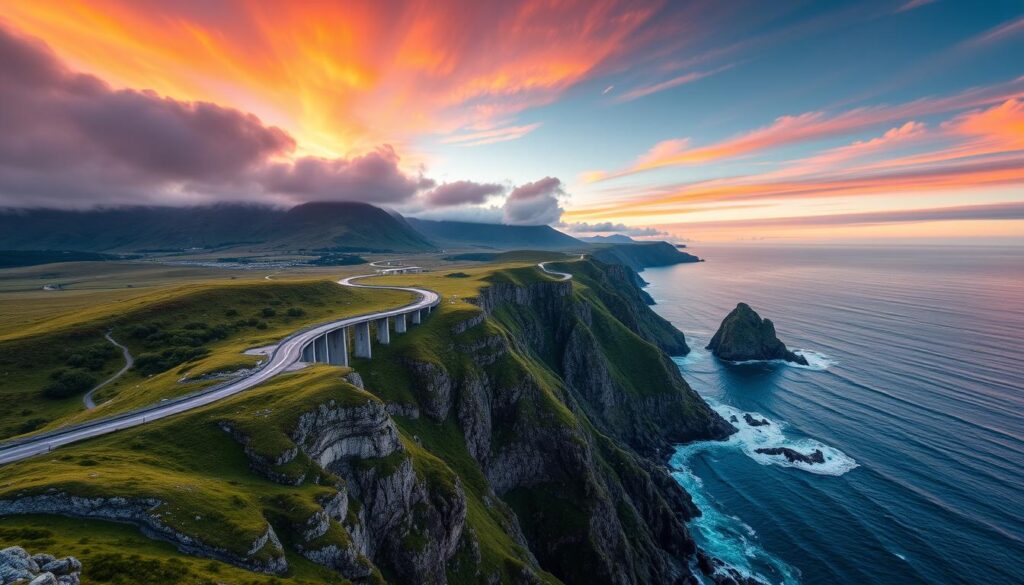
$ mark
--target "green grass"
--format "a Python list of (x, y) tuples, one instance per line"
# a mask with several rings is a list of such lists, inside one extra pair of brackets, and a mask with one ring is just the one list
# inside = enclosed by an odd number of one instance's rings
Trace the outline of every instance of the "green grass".
[[(262, 358), (243, 354), (244, 349), (272, 344), (299, 329), (308, 325), (402, 305), (412, 300), (410, 293), (345, 288), (326, 280), (282, 281), (265, 281), (194, 284), (155, 291), (122, 304), (102, 304), (50, 322), (51, 330), (35, 331), (0, 341), (0, 399), (19, 408), (0, 411), (0, 437), (9, 437), (36, 430), (26, 426), (26, 421), (42, 430), (128, 410), (201, 389), (219, 380), (201, 379), (207, 375), (253, 367)], [(84, 410), (80, 393), (61, 399), (48, 399), (42, 394), (53, 372), (66, 367), (73, 357), (92, 347), (108, 344), (102, 334), (110, 329), (117, 340), (129, 347), (137, 361), (134, 369), (101, 390), (95, 398), (100, 407), (90, 411)], [(89, 373), (98, 381), (107, 378), (124, 364), (119, 350), (108, 354), (96, 371)], [(199, 353), (197, 357), (183, 361), (161, 358), (161, 352)], [(159, 363), (146, 367), (146, 357), (152, 356)]]
[[(561, 572), (581, 563), (596, 566), (593, 547), (585, 542), (595, 497), (608, 497), (606, 485), (618, 486), (621, 476), (644, 476), (633, 457), (569, 407), (576, 399), (560, 378), (560, 353), (548, 331), (537, 349), (523, 343), (530, 323), (541, 317), (531, 306), (499, 307), (489, 319), (456, 334), (468, 320), (480, 321), (481, 309), (472, 300), (485, 287), (497, 285), (530, 286), (555, 280), (535, 267), (535, 257), (499, 264), (458, 268), (463, 277), (449, 278), (450, 270), (376, 278), (372, 282), (431, 288), (443, 296), (439, 309), (387, 346), (374, 345), (374, 359), (352, 361), (368, 387), (365, 392), (341, 380), (346, 369), (321, 365), (282, 375), (245, 393), (189, 413), (72, 446), (3, 468), (0, 499), (55, 490), (77, 494), (154, 498), (164, 502), (159, 513), (173, 528), (238, 553), (270, 522), (284, 542), (292, 569), (282, 583), (331, 582), (329, 572), (301, 559), (291, 547), (303, 525), (341, 480), (302, 454), (282, 465), (265, 465), (296, 448), (289, 435), (300, 415), (328, 402), (349, 407), (376, 400), (420, 407), (419, 418), (394, 416), (405, 452), (351, 463), (357, 469), (372, 468), (385, 476), (408, 461), (433, 498), (446, 498), (461, 487), (467, 506), (466, 532), (478, 540), (479, 565), (463, 546), (448, 567), (449, 583), (476, 583), (483, 577), (510, 584), (527, 571), (529, 554), (509, 536), (509, 524), (517, 519), (529, 537), (546, 543), (571, 532), (585, 539), (562, 549), (568, 564), (550, 564)], [(177, 337), (251, 318), (267, 321), (267, 330), (240, 326), (224, 338), (201, 343), (211, 354), (148, 378), (134, 372), (111, 388), (109, 404), (122, 408), (197, 388), (201, 383), (180, 383), (181, 378), (252, 364), (238, 355), (243, 348), (262, 345), (308, 322), (385, 303), (380, 291), (344, 290), (331, 282), (301, 281), (195, 285), (194, 289), (159, 290), (132, 310), (99, 319), (136, 353), (152, 350), (146, 336), (135, 336), (132, 328), (157, 324)], [(424, 387), (406, 363), (433, 365), (458, 381), (486, 375), (498, 393), (530, 385), (502, 420), (493, 420), (492, 454), (530, 432), (572, 441), (567, 448), (593, 451), (593, 464), (611, 483), (597, 483), (589, 472), (556, 478), (552, 483), (518, 488), (498, 499), (468, 448), (454, 411), (441, 423), (424, 413)], [(99, 522), (42, 517), (0, 518), (0, 539), (6, 526), (13, 538), (34, 542), (24, 531), (45, 530), (35, 541), (51, 540), (52, 552), (79, 551), (85, 564), (126, 562), (102, 556), (128, 550), (140, 556), (139, 566), (176, 575), (187, 573), (182, 582), (264, 583), (266, 578), (237, 568), (180, 554), (170, 546), (146, 540), (136, 529)], [(589, 304), (592, 316), (586, 332), (605, 356), (617, 384), (637, 398), (665, 388), (664, 358), (656, 347), (621, 322), (616, 299), (589, 262), (563, 262), (554, 269), (579, 273), (565, 302)], [(402, 545), (414, 552), (428, 546), (421, 508), (414, 508), (412, 527)], [(625, 530), (640, 534), (634, 509), (618, 496), (615, 505)], [(315, 543), (346, 545), (350, 536), (338, 523)], [(473, 351), (485, 356), (492, 341), (508, 350), (484, 366), (474, 361)], [(98, 319), (79, 319), (66, 324), (70, 330)], [(87, 553), (71, 542), (84, 538), (92, 548)], [(252, 457), (222, 425), (242, 437)], [(542, 582), (559, 583), (555, 576), (540, 571)], [(304, 314), (289, 316), (287, 308), (302, 306)], [(350, 515), (362, 504), (350, 497)], [(203, 322), (203, 328), (186, 329), (188, 322)], [(402, 292), (386, 301), (398, 306)]]
[(244, 557), (249, 544), (265, 530), (268, 519), (283, 539), (296, 530), (320, 507), (316, 502), (335, 493), (336, 479), (305, 458), (301, 463), (306, 481), (298, 487), (275, 483), (253, 472), (242, 445), (220, 427), (226, 423), (248, 438), (253, 451), (275, 457), (282, 449), (293, 447), (286, 434), (292, 430), (299, 415), (322, 403), (359, 404), (378, 399), (342, 381), (340, 368), (319, 366), (280, 376), (253, 391), (195, 411), (63, 448), (51, 454), (6, 466), (0, 488), (0, 500), (54, 491), (86, 497), (119, 497), (155, 499), (162, 502), (157, 511), (169, 527)]
[(287, 555), (292, 574), (283, 579), (251, 572), (223, 562), (181, 554), (171, 544), (147, 538), (134, 527), (111, 522), (46, 515), (0, 516), (0, 548), (15, 544), (22, 546), (32, 554), (43, 553), (77, 557), (83, 564), (82, 582), (92, 584), (131, 585), (146, 583), (165, 585), (212, 585), (216, 583), (236, 585), (277, 585), (283, 583), (294, 585), (346, 584), (350, 582), (331, 571), (318, 566), (297, 554)]

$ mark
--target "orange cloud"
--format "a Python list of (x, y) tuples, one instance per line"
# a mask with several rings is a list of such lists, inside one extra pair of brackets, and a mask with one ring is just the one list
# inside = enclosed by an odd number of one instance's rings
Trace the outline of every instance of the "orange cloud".
[(628, 2), (624, 0), (506, 3), (412, 0), (397, 8), (389, 3), (263, 3), (235, 0), (216, 3), (158, 2), (151, 0), (71, 0), (63, 3), (5, 2), (5, 18), (20, 29), (44, 39), (76, 68), (99, 75), (120, 87), (147, 88), (175, 98), (233, 104), (291, 132), (307, 151), (325, 156), (364, 151), (382, 142), (402, 143), (425, 133), (475, 132), (509, 125), (510, 118), (527, 108), (549, 103), (571, 86), (592, 76), (641, 42), (638, 32), (662, 6), (662, 1)]
[[(691, 212), (697, 206), (745, 201), (775, 201), (816, 199), (863, 195), (918, 196), (929, 193), (980, 189), (1024, 184), (1024, 101), (1011, 99), (993, 106), (960, 114), (930, 131), (920, 123), (910, 122), (889, 130), (880, 137), (836, 148), (790, 163), (782, 168), (752, 175), (730, 177), (657, 188), (640, 193), (618, 190), (620, 197), (605, 197), (601, 205), (572, 209), (565, 217), (574, 221), (616, 218), (627, 221), (648, 222), (665, 215)], [(909, 146), (929, 148), (911, 154), (864, 162), (895, 149)], [(686, 150), (686, 142), (663, 146), (667, 150)]]
[(706, 163), (739, 157), (799, 143), (804, 143), (872, 128), (881, 124), (897, 122), (913, 117), (921, 117), (995, 103), (1024, 95), (1024, 78), (1018, 78), (1009, 82), (991, 87), (974, 89), (944, 98), (927, 98), (895, 106), (880, 106), (859, 108), (833, 115), (819, 111), (779, 117), (770, 125), (707, 146), (691, 147), (689, 139), (674, 139), (657, 143), (631, 165), (618, 171), (589, 173), (583, 178), (592, 181), (608, 180), (665, 167)]

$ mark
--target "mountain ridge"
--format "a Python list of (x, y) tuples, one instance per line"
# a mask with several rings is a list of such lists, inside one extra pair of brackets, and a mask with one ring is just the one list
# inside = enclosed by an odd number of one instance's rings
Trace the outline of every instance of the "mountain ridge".
[(247, 244), (263, 250), (294, 250), (322, 248), (343, 250), (434, 251), (435, 245), (401, 219), (373, 205), (354, 202), (310, 202), (286, 209), (254, 204), (230, 203), (191, 207), (169, 207), (149, 206), (104, 208), (80, 211), (52, 210), (48, 209), (0, 210), (0, 249), (21, 250), (69, 250), (85, 252), (121, 252), (178, 251), (192, 249), (215, 249)]

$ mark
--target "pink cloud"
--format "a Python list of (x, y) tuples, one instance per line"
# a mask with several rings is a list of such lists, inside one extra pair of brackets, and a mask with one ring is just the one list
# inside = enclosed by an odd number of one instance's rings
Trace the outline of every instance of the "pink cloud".
[(805, 143), (865, 130), (883, 124), (986, 105), (1024, 95), (1024, 76), (996, 86), (976, 88), (942, 98), (925, 98), (893, 106), (878, 106), (858, 108), (835, 114), (817, 111), (779, 117), (772, 124), (706, 146), (692, 146), (688, 138), (668, 140), (657, 144), (626, 168), (610, 172), (592, 172), (585, 177), (591, 180), (608, 180), (664, 167), (707, 163), (740, 157), (799, 143)]

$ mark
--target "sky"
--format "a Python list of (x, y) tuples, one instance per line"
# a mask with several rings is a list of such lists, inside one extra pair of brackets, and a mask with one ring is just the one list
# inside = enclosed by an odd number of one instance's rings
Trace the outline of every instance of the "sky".
[(365, 201), (424, 218), (550, 225), (576, 235), (617, 233), (682, 242), (911, 242), (1024, 243), (1024, 0), (894, 0), (851, 2), (596, 0), (303, 2), (106, 0), (49, 2), (0, 0), (0, 207), (81, 209), (124, 205), (187, 205), (245, 201), (286, 206), (320, 199)]

